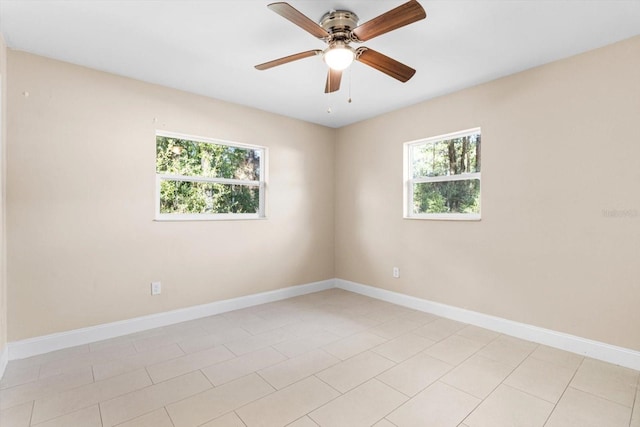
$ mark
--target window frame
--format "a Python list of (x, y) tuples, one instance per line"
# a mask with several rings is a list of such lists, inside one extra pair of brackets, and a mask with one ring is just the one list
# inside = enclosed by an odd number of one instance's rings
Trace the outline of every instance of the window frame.
[[(221, 145), (238, 148), (255, 150), (260, 152), (260, 180), (244, 180), (224, 178), (213, 178), (201, 176), (178, 175), (155, 172), (155, 221), (208, 221), (231, 220), (247, 220), (266, 219), (266, 202), (268, 159), (268, 148), (260, 145), (241, 143), (211, 138), (166, 131), (155, 131), (154, 144), (157, 148), (157, 137), (175, 138), (192, 141), (198, 143)], [(216, 183), (228, 185), (240, 185), (254, 187), (258, 187), (259, 195), (258, 212), (254, 213), (193, 213), (189, 214), (173, 213), (161, 213), (160, 209), (161, 203), (161, 184), (162, 180), (169, 181), (198, 182)], [(157, 152), (154, 160), (157, 160)]]
[[(403, 218), (408, 219), (470, 221), (481, 221), (482, 193), (481, 172), (467, 173), (429, 177), (413, 178), (413, 162), (412, 149), (413, 147), (476, 134), (482, 134), (480, 126), (469, 129), (403, 143)], [(480, 186), (480, 213), (413, 213), (414, 193), (414, 185), (420, 183), (447, 182), (469, 180), (478, 179)]]

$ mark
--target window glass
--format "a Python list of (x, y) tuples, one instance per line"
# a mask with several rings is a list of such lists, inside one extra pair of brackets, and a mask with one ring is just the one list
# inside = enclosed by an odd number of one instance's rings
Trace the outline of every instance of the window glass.
[(257, 218), (264, 217), (265, 182), (264, 177), (266, 148), (257, 146), (250, 146), (199, 138), (168, 134), (157, 134), (156, 139), (156, 176), (157, 184), (156, 219), (210, 219)]
[(404, 212), (406, 218), (441, 219), (480, 219), (481, 177), (481, 132), (479, 128), (431, 138), (405, 144), (405, 186)]

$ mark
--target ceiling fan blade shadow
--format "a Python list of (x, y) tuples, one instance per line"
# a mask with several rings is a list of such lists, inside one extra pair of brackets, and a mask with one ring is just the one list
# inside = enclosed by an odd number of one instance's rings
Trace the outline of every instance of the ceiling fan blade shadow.
[(256, 69), (260, 70), (264, 70), (298, 60), (317, 55), (321, 54), (323, 50), (319, 50), (315, 49), (317, 50), (312, 50), (298, 53), (263, 63), (255, 66)]
[(328, 38), (331, 35), (317, 23), (312, 20), (287, 3), (285, 2), (278, 2), (267, 5), (267, 7), (276, 13), (295, 24), (315, 37), (322, 39)]
[(356, 56), (356, 60), (384, 73), (404, 83), (410, 79), (415, 74), (416, 70), (398, 61), (369, 48), (362, 47), (358, 49)]
[(327, 78), (325, 86), (325, 93), (335, 92), (335, 91), (339, 90), (342, 76), (342, 71), (333, 70), (330, 67), (327, 74)]
[(417, 0), (411, 0), (361, 25), (355, 28), (351, 33), (360, 41), (366, 41), (383, 34), (402, 27), (422, 19), (426, 18), (426, 12)]

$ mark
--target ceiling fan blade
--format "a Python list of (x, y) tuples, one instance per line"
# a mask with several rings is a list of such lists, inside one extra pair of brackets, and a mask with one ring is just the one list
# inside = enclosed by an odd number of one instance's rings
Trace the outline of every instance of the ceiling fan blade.
[(377, 36), (402, 27), (422, 19), (426, 18), (426, 12), (417, 0), (411, 0), (355, 28), (351, 33), (361, 42), (369, 40)]
[(278, 2), (267, 5), (267, 7), (281, 16), (318, 38), (323, 39), (327, 38), (331, 35), (327, 31), (318, 24), (285, 2)]
[(335, 92), (335, 91), (339, 90), (342, 76), (342, 71), (332, 70), (334, 69), (329, 68), (325, 88), (325, 93)]
[(319, 50), (315, 49), (317, 50), (312, 50), (298, 53), (267, 62), (260, 64), (254, 67), (259, 70), (264, 70), (298, 60), (317, 55), (321, 54), (323, 50)]
[(356, 56), (356, 60), (374, 68), (404, 83), (410, 79), (415, 74), (416, 70), (395, 60), (369, 48), (362, 47), (357, 50)]

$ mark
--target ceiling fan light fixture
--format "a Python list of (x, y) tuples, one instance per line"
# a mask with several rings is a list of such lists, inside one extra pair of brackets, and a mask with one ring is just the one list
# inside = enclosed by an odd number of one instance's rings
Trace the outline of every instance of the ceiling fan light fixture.
[(341, 43), (330, 46), (323, 53), (323, 60), (332, 70), (341, 71), (349, 67), (355, 58), (355, 52), (350, 46)]

